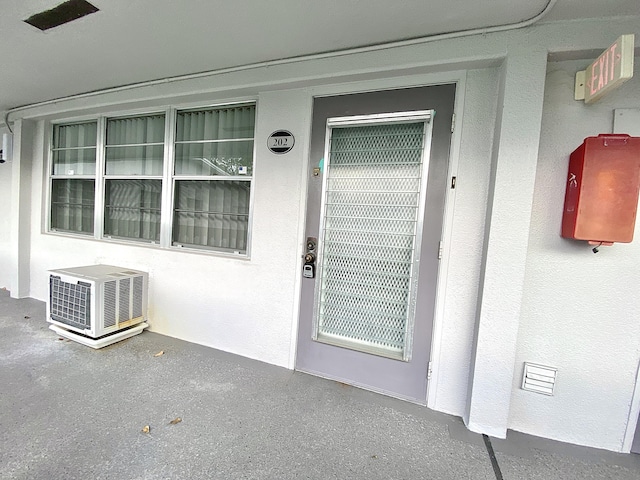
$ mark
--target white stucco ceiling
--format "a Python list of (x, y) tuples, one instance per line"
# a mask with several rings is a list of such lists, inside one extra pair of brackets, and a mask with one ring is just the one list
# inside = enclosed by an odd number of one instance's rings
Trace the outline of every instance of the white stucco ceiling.
[[(28, 16), (55, 7), (63, 0), (1, 0), (0, 5), (0, 112), (15, 107), (89, 91), (167, 77), (265, 61), (450, 32), (517, 22), (534, 17), (546, 7), (548, 0), (349, 0), (89, 0), (101, 11), (75, 21), (43, 32), (23, 22)], [(559, 0), (543, 21), (640, 14), (640, 2), (636, 0)]]

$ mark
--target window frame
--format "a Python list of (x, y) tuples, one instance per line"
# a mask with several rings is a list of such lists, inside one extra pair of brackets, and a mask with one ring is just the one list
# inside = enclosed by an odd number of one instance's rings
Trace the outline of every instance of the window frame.
[[(236, 255), (249, 256), (251, 243), (253, 208), (255, 159), (256, 155), (256, 139), (258, 108), (257, 101), (251, 102), (241, 102), (230, 104), (176, 108), (175, 113), (172, 117), (174, 124), (172, 128), (172, 145), (173, 151), (171, 157), (172, 164), (170, 173), (171, 177), (171, 228), (169, 232), (169, 244), (174, 248), (193, 250), (206, 250)], [(253, 143), (252, 150), (252, 168), (251, 175), (231, 175), (227, 176), (217, 175), (175, 174), (175, 154), (177, 123), (178, 114), (182, 112), (192, 112), (235, 107), (254, 105), (254, 130), (251, 139)], [(244, 253), (234, 252), (230, 249), (205, 246), (198, 246), (190, 244), (181, 244), (173, 240), (175, 216), (175, 201), (176, 183), (180, 181), (240, 181), (249, 183), (249, 200), (246, 248)], [(235, 141), (245, 141), (250, 139), (246, 138), (241, 140), (237, 139), (219, 139), (214, 142)], [(202, 140), (193, 142), (183, 141), (178, 143), (204, 143), (209, 141)]]
[[(48, 158), (46, 174), (47, 184), (46, 224), (47, 232), (62, 235), (67, 235), (76, 236), (80, 238), (91, 238), (96, 236), (96, 213), (98, 209), (96, 202), (98, 186), (98, 178), (97, 176), (99, 159), (98, 158), (100, 149), (99, 144), (100, 123), (96, 117), (81, 117), (71, 121), (61, 122), (55, 122), (50, 125), (47, 146), (48, 154)], [(68, 180), (66, 179), (79, 180), (93, 180), (94, 184), (94, 210), (93, 215), (94, 219), (93, 232), (88, 232), (72, 231), (61, 229), (56, 229), (52, 226), (53, 216), (53, 184), (54, 180)], [(54, 174), (54, 134), (55, 126), (60, 125), (76, 125), (89, 123), (96, 122), (96, 153), (95, 165), (93, 174)]]
[[(151, 108), (108, 112), (92, 115), (56, 119), (47, 123), (47, 145), (46, 180), (47, 184), (44, 233), (59, 236), (96, 240), (104, 242), (202, 254), (245, 259), (250, 259), (252, 246), (255, 185), (255, 174), (257, 143), (256, 138), (259, 108), (257, 98), (247, 98), (239, 100), (210, 103), (193, 103), (167, 106), (162, 108)], [(175, 175), (175, 143), (178, 112), (225, 108), (239, 107), (252, 104), (255, 109), (252, 156), (252, 175), (234, 176), (220, 176), (219, 180), (241, 180), (249, 183), (249, 200), (246, 251), (242, 252), (215, 247), (173, 244), (174, 212), (176, 181), (185, 180), (210, 180), (211, 176)], [(94, 229), (93, 234), (52, 229), (52, 180), (62, 176), (53, 174), (53, 133), (56, 126), (93, 122), (97, 122), (96, 157), (96, 166), (95, 175), (91, 176), (95, 183), (94, 216)], [(161, 176), (135, 175), (106, 175), (106, 138), (107, 120), (155, 114), (164, 115), (165, 119), (163, 166)], [(105, 206), (106, 181), (115, 179), (161, 179), (160, 230), (159, 241), (155, 241), (105, 235), (106, 204)], [(69, 177), (81, 179), (80, 175)]]
[[(153, 240), (115, 235), (105, 233), (107, 220), (106, 207), (107, 182), (113, 180), (160, 180), (161, 184), (161, 194), (164, 195), (164, 184), (166, 180), (164, 176), (164, 166), (167, 161), (165, 149), (166, 148), (167, 118), (167, 110), (162, 111), (157, 111), (124, 115), (106, 115), (102, 118), (104, 122), (104, 126), (101, 132), (104, 142), (101, 152), (103, 156), (103, 164), (101, 168), (102, 185), (101, 186), (103, 190), (100, 198), (104, 202), (101, 209), (102, 216), (101, 227), (101, 234), (103, 239), (112, 240), (114, 239), (139, 243), (159, 244), (161, 241), (161, 232), (157, 240)], [(107, 173), (107, 148), (126, 148), (132, 146), (151, 146), (154, 145), (163, 145), (162, 167), (160, 175), (142, 174), (111, 174)], [(151, 142), (144, 144), (127, 144), (111, 145), (107, 144), (108, 126), (110, 120), (124, 120), (130, 118), (157, 116), (155, 115), (164, 117), (164, 123), (163, 142)], [(160, 221), (160, 229), (162, 232), (162, 201), (163, 197), (161, 196), (160, 209), (161, 220)]]

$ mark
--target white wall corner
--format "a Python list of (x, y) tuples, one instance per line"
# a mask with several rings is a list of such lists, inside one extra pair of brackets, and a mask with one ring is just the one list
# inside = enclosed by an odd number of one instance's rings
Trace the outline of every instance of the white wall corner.
[(14, 125), (14, 136), (13, 143), (11, 183), (11, 204), (10, 211), (11, 221), (10, 225), (11, 233), (10, 247), (11, 253), (10, 293), (12, 298), (23, 298), (29, 296), (30, 286), (31, 210), (31, 174), (33, 151), (32, 145), (34, 136), (35, 122), (26, 120), (15, 120)]
[(471, 431), (475, 433), (483, 434), (495, 438), (506, 439), (506, 429), (498, 428), (491, 425), (486, 425), (478, 424), (474, 422), (467, 422), (465, 419), (465, 424), (467, 428)]
[(547, 57), (546, 49), (527, 50), (519, 48), (510, 51), (503, 65), (494, 143), (490, 188), (486, 219), (485, 240), (479, 296), (477, 321), (469, 386), (465, 423), (483, 433), (504, 438), (508, 426), (524, 279), (541, 125)]
[(620, 451), (624, 453), (630, 453), (638, 427), (638, 422), (640, 414), (640, 364), (636, 374), (636, 381), (629, 411), (629, 416)]
[[(8, 162), (0, 165), (0, 203), (6, 206), (4, 215), (0, 215), (0, 288), (5, 288), (9, 289), (10, 285), (11, 271), (11, 260), (12, 256), (11, 247), (11, 192), (12, 164)], [(8, 133), (7, 129), (0, 127), (0, 134)]]

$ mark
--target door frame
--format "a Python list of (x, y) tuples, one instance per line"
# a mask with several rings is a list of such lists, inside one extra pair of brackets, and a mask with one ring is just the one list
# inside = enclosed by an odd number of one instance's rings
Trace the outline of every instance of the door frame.
[[(313, 103), (315, 97), (331, 96), (387, 90), (456, 83), (456, 92), (454, 103), (455, 127), (452, 133), (447, 178), (457, 177), (462, 137), (462, 123), (465, 101), (467, 74), (466, 69), (448, 72), (381, 78), (354, 82), (315, 86), (306, 88), (307, 97), (307, 116), (306, 137), (302, 146), (305, 151), (303, 164), (301, 170), (301, 185), (299, 203), (299, 215), (297, 261), (295, 276), (295, 290), (292, 314), (289, 361), (290, 368), (295, 369), (301, 295), (303, 258), (306, 239), (305, 235), (308, 187), (309, 164)], [(426, 403), (428, 408), (437, 409), (437, 393), (439, 377), (439, 361), (442, 348), (443, 325), (445, 310), (446, 281), (450, 256), (456, 189), (447, 188), (445, 198), (442, 229), (442, 257), (438, 267), (431, 344), (430, 378), (427, 384), (427, 394)]]

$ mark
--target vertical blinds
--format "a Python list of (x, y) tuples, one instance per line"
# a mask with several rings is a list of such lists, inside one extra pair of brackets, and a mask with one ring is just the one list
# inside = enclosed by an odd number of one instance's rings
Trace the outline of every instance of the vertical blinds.
[[(104, 135), (98, 135), (98, 121), (60, 125), (53, 127), (51, 186), (51, 229), (93, 234), (96, 217), (102, 221), (105, 236), (156, 242), (160, 241), (162, 192), (171, 192), (173, 207), (172, 217), (161, 219), (172, 226), (174, 244), (217, 249), (246, 254), (249, 232), (250, 195), (253, 170), (254, 137), (256, 108), (254, 104), (240, 104), (229, 106), (179, 111), (176, 115), (173, 171), (165, 166), (166, 119), (164, 113), (106, 119)], [(104, 191), (104, 212), (95, 213), (95, 197), (97, 190)], [(104, 169), (96, 171), (98, 142), (104, 149)]]
[(129, 238), (151, 241), (159, 241), (160, 235), (160, 228), (162, 181), (154, 179), (135, 179), (131, 180), (123, 179), (107, 179), (105, 185), (105, 234), (116, 237)]
[(175, 169), (174, 228), (173, 235), (174, 243), (215, 248), (244, 253), (247, 248), (249, 221), (250, 189), (253, 170), (253, 161), (255, 118), (255, 105), (239, 105), (230, 107), (179, 112), (177, 116), (175, 155)]
[(246, 138), (253, 139), (255, 124), (255, 105), (243, 105), (234, 107), (216, 108), (204, 110), (179, 112), (177, 117), (176, 142), (191, 141), (218, 140)]
[(231, 181), (180, 181), (176, 183), (174, 225), (174, 240), (178, 243), (214, 247), (237, 251), (245, 251), (247, 243), (250, 188), (249, 182)]
[(53, 175), (95, 175), (96, 156), (97, 122), (88, 122), (84, 123), (65, 125), (57, 125), (54, 128), (53, 143)]
[(51, 200), (51, 228), (55, 230), (62, 231), (86, 233), (93, 233), (94, 227), (95, 180), (91, 179), (52, 179)]
[(147, 116), (109, 119), (107, 123), (106, 146), (106, 175), (136, 175), (161, 176), (163, 171), (165, 123), (164, 115), (151, 115)]
[[(52, 230), (83, 233), (90, 234), (94, 232), (94, 217), (97, 129), (97, 121), (54, 126), (53, 133), (51, 195), (51, 215), (50, 224)], [(85, 176), (85, 178), (73, 178), (78, 176)]]
[[(165, 115), (148, 115), (143, 116), (108, 119), (107, 124), (105, 153), (106, 168), (104, 233), (109, 236), (158, 242), (160, 238), (162, 179), (136, 177), (160, 177), (163, 173), (165, 125)], [(134, 177), (129, 179), (118, 178), (114, 179), (109, 176), (119, 176)]]

